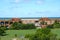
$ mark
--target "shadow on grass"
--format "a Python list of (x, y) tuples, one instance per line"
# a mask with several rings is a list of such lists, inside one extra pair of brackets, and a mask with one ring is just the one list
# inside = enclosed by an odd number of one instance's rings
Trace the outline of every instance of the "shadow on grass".
[(7, 36), (9, 34), (2, 34), (4, 35), (0, 35), (3, 36)]

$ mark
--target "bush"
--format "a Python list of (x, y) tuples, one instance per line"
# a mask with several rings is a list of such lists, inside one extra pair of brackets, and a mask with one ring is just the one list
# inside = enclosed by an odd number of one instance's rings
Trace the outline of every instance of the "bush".
[(47, 25), (47, 28), (60, 28), (60, 23), (56, 23), (58, 22), (55, 23), (51, 25)]
[(50, 25), (47, 25), (47, 28), (54, 28), (53, 25), (54, 24)]
[(32, 34), (26, 34), (25, 37), (26, 38), (32, 37), (34, 35)]
[(54, 28), (60, 28), (60, 24), (58, 20), (55, 20), (54, 24), (53, 25)]
[(60, 24), (54, 24), (54, 26), (52, 27), (56, 28), (60, 28)]
[(42, 29), (38, 29), (35, 34), (34, 34), (30, 36), (29, 35), (26, 37), (29, 37), (29, 40), (56, 40), (57, 39), (55, 34), (51, 33), (51, 30), (46, 28)]
[(33, 24), (27, 24), (27, 27), (28, 25), (30, 29), (35, 29), (37, 27)]
[(47, 25), (47, 22), (42, 21), (41, 23), (40, 21), (40, 24), (45, 25)]
[(21, 29), (35, 29), (36, 28), (34, 24), (22, 24)]
[(15, 22), (11, 25), (10, 29), (18, 30), (21, 29), (35, 29), (37, 27), (33, 24), (21, 24), (17, 22)]
[(0, 36), (4, 36), (5, 34), (5, 27), (0, 27)]
[(21, 24), (17, 22), (15, 22), (11, 25), (10, 29), (12, 29), (19, 30), (20, 28), (20, 26)]

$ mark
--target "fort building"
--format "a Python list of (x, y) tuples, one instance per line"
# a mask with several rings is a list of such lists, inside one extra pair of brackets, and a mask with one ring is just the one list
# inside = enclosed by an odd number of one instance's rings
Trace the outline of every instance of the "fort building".
[[(43, 18), (6, 18), (0, 19), (0, 26), (5, 26), (9, 27), (12, 23), (17, 22), (25, 24), (32, 23), (36, 25), (34, 26), (39, 26), (40, 27), (41, 26), (40, 23), (41, 22), (43, 21), (47, 23), (47, 25), (53, 24), (56, 19), (52, 19), (46, 18), (47, 17)], [(58, 20), (60, 21), (60, 19), (57, 19)]]

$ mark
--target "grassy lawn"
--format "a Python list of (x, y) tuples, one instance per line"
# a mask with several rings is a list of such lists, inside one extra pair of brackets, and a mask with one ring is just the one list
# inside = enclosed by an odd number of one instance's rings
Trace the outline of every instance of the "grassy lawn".
[(57, 38), (60, 38), (60, 29), (52, 29), (52, 33), (57, 34)]
[(8, 35), (1, 37), (1, 40), (10, 40), (15, 37), (15, 35), (16, 33), (19, 39), (20, 37), (25, 35), (28, 34), (34, 34), (36, 30), (34, 29), (30, 30), (7, 30), (6, 33)]
[[(34, 34), (36, 30), (37, 29), (32, 29), (34, 30), (7, 30), (6, 33), (8, 35), (1, 37), (1, 40), (10, 40), (16, 36), (14, 36), (16, 33), (19, 39), (20, 37), (25, 35), (28, 34)], [(53, 33), (59, 35), (56, 37), (60, 38), (60, 29), (52, 29), (52, 31)]]

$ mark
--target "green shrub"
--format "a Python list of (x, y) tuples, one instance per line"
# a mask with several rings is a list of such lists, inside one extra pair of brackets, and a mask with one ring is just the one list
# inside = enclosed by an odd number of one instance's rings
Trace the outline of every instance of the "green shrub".
[(54, 26), (52, 27), (56, 28), (60, 28), (60, 24), (54, 24)]
[(0, 36), (4, 36), (5, 34), (5, 27), (0, 27)]
[(20, 28), (20, 26), (21, 24), (17, 22), (15, 22), (11, 25), (10, 29), (12, 29), (19, 30)]
[(36, 28), (34, 24), (22, 24), (21, 29), (35, 29)]
[(54, 28), (53, 25), (54, 24), (50, 25), (47, 25), (47, 28)]
[(29, 40), (56, 40), (57, 39), (55, 34), (51, 33), (51, 30), (46, 28), (42, 29), (38, 29), (35, 34), (31, 35), (32, 36), (26, 35), (26, 37), (29, 37)]
[(35, 35), (36, 34), (27, 34), (26, 33), (25, 38), (29, 38)]
[(37, 27), (33, 24), (23, 24), (16, 22), (15, 22), (11, 25), (10, 29), (18, 30), (21, 29), (35, 29)]

